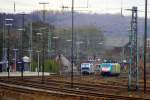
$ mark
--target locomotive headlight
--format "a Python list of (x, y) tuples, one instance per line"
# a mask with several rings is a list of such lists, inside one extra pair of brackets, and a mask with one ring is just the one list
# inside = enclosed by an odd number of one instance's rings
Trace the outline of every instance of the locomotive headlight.
[(110, 67), (102, 67), (102, 72), (108, 72), (112, 69)]

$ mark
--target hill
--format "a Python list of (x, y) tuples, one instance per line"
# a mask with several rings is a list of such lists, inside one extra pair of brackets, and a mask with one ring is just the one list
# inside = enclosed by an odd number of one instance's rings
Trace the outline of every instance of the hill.
[[(128, 31), (130, 27), (130, 24), (131, 16), (122, 16), (119, 14), (91, 14), (79, 13), (75, 12), (74, 17), (74, 25), (77, 29), (79, 27), (92, 26), (90, 25), (97, 27), (97, 29), (101, 30), (103, 33), (107, 41), (106, 44), (110, 45), (119, 46), (126, 43), (128, 41), (128, 36), (129, 32)], [(60, 12), (48, 11), (46, 14), (46, 22), (50, 23), (55, 25), (55, 27), (60, 28), (66, 28), (71, 27), (71, 22), (72, 18), (71, 16), (71, 12)], [(25, 16), (25, 18), (26, 22), (33, 21), (41, 21), (42, 19), (42, 12), (40, 11), (35, 11)], [(138, 18), (138, 28), (139, 38), (141, 38), (143, 37), (144, 29), (144, 18)], [(10, 15), (9, 13), (8, 17), (12, 17), (11, 16), (15, 19), (16, 19), (14, 23), (15, 26), (20, 26), (22, 22), (22, 20), (21, 15), (18, 14), (14, 15)], [(150, 25), (148, 24), (148, 34), (150, 31)], [(0, 19), (1, 20), (0, 23), (3, 23), (2, 22), (2, 17)], [(124, 39), (123, 41), (118, 41), (116, 40), (121, 40)], [(150, 20), (147, 22), (150, 23)], [(2, 16), (2, 14), (0, 15)], [(2, 24), (0, 24), (1, 26)], [(124, 41), (125, 43), (123, 43)], [(115, 42), (116, 41), (118, 42)], [(115, 43), (112, 43), (113, 42)]]

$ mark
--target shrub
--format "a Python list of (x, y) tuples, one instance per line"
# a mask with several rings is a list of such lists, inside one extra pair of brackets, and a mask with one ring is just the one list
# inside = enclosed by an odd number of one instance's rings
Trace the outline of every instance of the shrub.
[(37, 66), (37, 62), (33, 61), (32, 60), (31, 66), (31, 70), (32, 72), (36, 71)]
[(45, 71), (46, 72), (58, 73), (59, 71), (59, 64), (54, 60), (46, 60), (45, 63), (45, 69), (44, 67)]

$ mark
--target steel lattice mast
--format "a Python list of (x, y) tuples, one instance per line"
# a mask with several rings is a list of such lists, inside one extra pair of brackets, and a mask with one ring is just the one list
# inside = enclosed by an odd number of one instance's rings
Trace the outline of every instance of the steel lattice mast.
[(137, 7), (133, 7), (132, 10), (132, 14), (131, 25), (131, 29), (129, 37), (130, 49), (130, 63), (128, 75), (128, 87), (129, 91), (131, 89), (131, 85), (133, 80), (136, 80), (136, 89), (138, 89), (138, 85), (139, 85), (138, 81), (139, 71), (138, 64), (139, 60), (138, 62), (139, 58), (138, 59), (139, 55), (138, 57), (139, 53), (138, 55), (138, 47), (137, 43), (138, 37), (137, 39), (138, 34), (137, 29), (138, 31), (137, 22), (138, 17), (137, 14)]

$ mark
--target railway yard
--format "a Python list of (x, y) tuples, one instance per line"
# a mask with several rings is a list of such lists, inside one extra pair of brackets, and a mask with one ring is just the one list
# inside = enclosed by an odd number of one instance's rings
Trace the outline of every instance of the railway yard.
[[(11, 78), (5, 77), (1, 77), (0, 80), (0, 89), (1, 87), (0, 96), (5, 100), (9, 100), (8, 98), (15, 98), (10, 100), (49, 100), (53, 99), (60, 100), (101, 100), (137, 100), (150, 99), (150, 84), (149, 86), (150, 80), (147, 81), (148, 85), (147, 88), (147, 92), (148, 93), (144, 94), (143, 85), (143, 80), (139, 80), (139, 87), (138, 91), (136, 91), (134, 82), (132, 82), (132, 88), (129, 92), (128, 87), (128, 78), (124, 74), (117, 77), (105, 77), (98, 75), (90, 75), (82, 76), (78, 75), (74, 76), (73, 85), (73, 87), (71, 87), (71, 83), (69, 75), (59, 76), (61, 75), (55, 75), (45, 76), (42, 80), (42, 76), (24, 76), (23, 79), (21, 77), (17, 76), (9, 77)], [(23, 97), (21, 96), (23, 93)]]
[(0, 13), (0, 100), (150, 100), (150, 33), (150, 27), (147, 26), (150, 24), (150, 17), (148, 14), (148, 0), (72, 0), (49, 0), (45, 1), (41, 0), (1, 0)]

